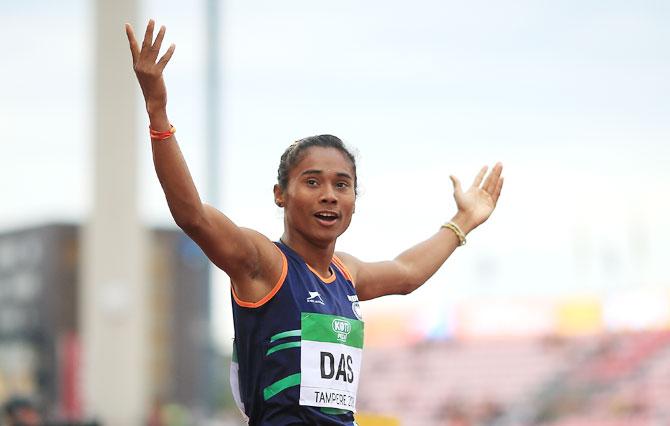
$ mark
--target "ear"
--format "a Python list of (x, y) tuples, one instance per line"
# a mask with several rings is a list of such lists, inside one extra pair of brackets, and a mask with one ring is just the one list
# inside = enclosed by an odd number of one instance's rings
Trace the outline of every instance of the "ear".
[(274, 199), (277, 206), (283, 208), (284, 206), (284, 199), (283, 192), (281, 188), (278, 184), (275, 184), (273, 188)]

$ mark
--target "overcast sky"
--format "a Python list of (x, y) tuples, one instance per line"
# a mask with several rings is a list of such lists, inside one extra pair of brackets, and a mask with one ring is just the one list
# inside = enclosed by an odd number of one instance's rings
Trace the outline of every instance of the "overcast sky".
[[(670, 3), (663, 1), (452, 1), (422, 0), (407, 2), (344, 0), (335, 2), (234, 0), (226, 2), (222, 16), (223, 143), (221, 208), (238, 224), (254, 228), (275, 239), (281, 235), (282, 219), (271, 193), (280, 154), (295, 139), (318, 133), (334, 133), (358, 151), (361, 192), (352, 226), (337, 247), (368, 261), (389, 258), (432, 233), (455, 212), (449, 173), (469, 182), (482, 164), (505, 163), (505, 187), (497, 210), (424, 289), (407, 298), (382, 300), (375, 306), (440, 306), (473, 297), (596, 294), (632, 287), (670, 287), (666, 265), (670, 250), (670, 31)], [(25, 1), (0, 3), (0, 127), (2, 138), (0, 161), (0, 230), (53, 221), (81, 221), (91, 206), (92, 153), (93, 9), (89, 1)], [(178, 46), (166, 73), (170, 97), (169, 115), (179, 130), (179, 141), (199, 187), (204, 186), (204, 4), (158, 0), (144, 3), (136, 27), (143, 27), (150, 16), (168, 27), (166, 40)], [(172, 223), (153, 171), (143, 117), (137, 132), (142, 160), (142, 213), (149, 225)], [(126, 43), (121, 22), (118, 42)]]

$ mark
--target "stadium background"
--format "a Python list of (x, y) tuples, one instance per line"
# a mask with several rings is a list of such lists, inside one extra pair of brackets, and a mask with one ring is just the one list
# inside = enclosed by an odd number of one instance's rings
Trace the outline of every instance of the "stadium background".
[[(338, 246), (367, 260), (388, 258), (435, 230), (453, 211), (449, 173), (467, 181), (482, 164), (501, 160), (505, 165), (506, 187), (497, 212), (425, 287), (409, 296), (387, 298), (362, 305), (367, 324), (365, 363), (359, 406), (366, 414), (391, 416), (404, 424), (507, 424), (604, 425), (667, 424), (670, 395), (670, 367), (667, 331), (670, 326), (669, 236), (670, 91), (669, 8), (665, 2), (495, 2), (481, 0), (465, 4), (424, 0), (416, 2), (223, 2), (221, 9), (221, 108), (220, 205), (237, 222), (277, 238), (283, 221), (270, 196), (279, 155), (293, 139), (317, 133), (335, 133), (359, 151), (361, 193), (353, 225)], [(93, 209), (93, 160), (96, 9), (107, 2), (33, 0), (0, 4), (0, 45), (4, 56), (0, 74), (0, 125), (2, 129), (0, 236), (0, 327), (11, 329), (34, 310), (57, 302), (47, 289), (63, 284), (76, 294), (78, 257), (61, 258), (67, 238), (46, 246), (50, 229), (76, 230)], [(225, 384), (230, 325), (226, 277), (215, 271), (200, 303), (182, 310), (191, 315), (183, 321), (200, 331), (170, 329), (170, 338), (150, 342), (151, 354), (162, 350), (169, 362), (152, 372), (152, 400), (145, 412), (159, 411), (173, 423), (236, 422)], [(170, 1), (144, 1), (134, 23), (139, 30), (149, 16), (168, 26), (168, 40), (178, 45), (167, 73), (170, 117), (178, 127), (180, 143), (199, 187), (206, 184), (206, 95), (205, 5)], [(35, 397), (46, 414), (56, 417), (86, 411), (77, 400), (76, 348), (66, 363), (53, 362), (59, 349), (80, 326), (72, 315), (56, 330), (28, 324), (52, 344), (43, 350), (31, 335), (5, 336), (0, 345), (0, 401), (20, 392)], [(151, 166), (140, 96), (137, 92), (139, 214), (148, 228), (175, 232)], [(172, 289), (192, 283), (188, 269), (174, 271), (158, 266), (152, 281)], [(75, 262), (61, 284), (52, 273), (29, 273), (57, 262)], [(174, 377), (198, 377), (188, 395), (177, 394)], [(191, 256), (177, 237), (155, 250)], [(198, 350), (179, 356), (178, 337), (193, 338)], [(72, 369), (68, 398), (63, 392), (67, 367)], [(171, 305), (165, 302), (166, 317), (156, 323), (175, 320)], [(126, 43), (120, 22), (118, 43)]]

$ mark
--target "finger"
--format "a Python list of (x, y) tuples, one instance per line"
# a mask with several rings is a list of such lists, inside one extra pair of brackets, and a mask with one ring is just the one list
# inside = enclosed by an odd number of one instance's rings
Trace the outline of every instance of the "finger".
[(142, 49), (152, 45), (153, 36), (153, 32), (155, 23), (153, 19), (150, 19), (147, 26), (145, 33), (144, 38), (142, 45)]
[(166, 52), (160, 59), (157, 64), (162, 72), (163, 70), (172, 56), (176, 47), (174, 43), (170, 45), (170, 46)]
[(126, 23), (125, 28), (128, 40), (133, 61), (134, 65), (137, 61), (139, 53), (139, 49), (132, 26), (128, 23)]
[(157, 52), (159, 51), (163, 40), (166, 29), (164, 25), (160, 27), (160, 28), (153, 45), (152, 48)]
[(459, 194), (463, 191), (462, 190), (460, 182), (455, 176), (451, 175), (449, 176), (452, 182), (454, 188), (454, 192)]
[(483, 189), (490, 194), (494, 192), (501, 175), (502, 171), (502, 165), (499, 161), (494, 167), (490, 174), (486, 179), (483, 185)]
[(503, 187), (504, 179), (503, 177), (500, 177), (496, 186), (495, 190), (492, 195), (493, 200), (495, 205), (496, 204), (501, 193), (502, 187)]
[(479, 187), (485, 175), (487, 170), (488, 170), (488, 166), (484, 166), (480, 171), (474, 180), (472, 184), (472, 187)]

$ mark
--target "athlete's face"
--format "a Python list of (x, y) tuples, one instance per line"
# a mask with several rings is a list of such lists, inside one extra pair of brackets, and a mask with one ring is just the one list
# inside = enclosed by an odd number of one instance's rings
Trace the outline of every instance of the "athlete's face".
[(275, 185), (275, 196), (277, 203), (284, 206), (286, 231), (294, 238), (304, 239), (314, 244), (321, 245), (332, 243), (349, 227), (354, 210), (356, 196), (354, 186), (355, 175), (351, 162), (344, 154), (335, 148), (311, 147), (306, 150), (301, 159), (289, 172), (287, 188), (283, 191)]

